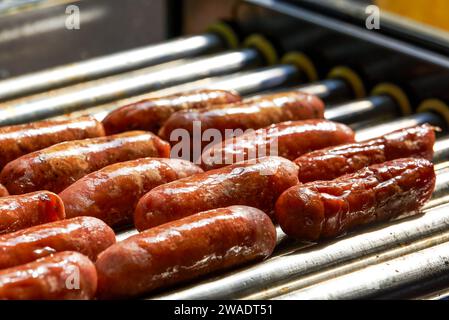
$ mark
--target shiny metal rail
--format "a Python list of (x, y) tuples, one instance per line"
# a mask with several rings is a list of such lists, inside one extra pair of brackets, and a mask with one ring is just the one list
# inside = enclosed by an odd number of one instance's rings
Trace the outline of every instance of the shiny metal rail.
[[(373, 261), (378, 261), (408, 254), (449, 240), (449, 205), (429, 209), (422, 215), (417, 216), (377, 225), (368, 229), (364, 229), (362, 233), (351, 234), (336, 240), (324, 242), (304, 248), (297, 243), (291, 246), (297, 248), (282, 248), (281, 254), (276, 254), (268, 260), (252, 266), (210, 279), (205, 280), (190, 286), (155, 296), (150, 298), (166, 299), (267, 299), (298, 290), (329, 279), (372, 265)], [(390, 250), (389, 254), (379, 255)], [(359, 259), (364, 257), (371, 257), (371, 259)]]
[(325, 117), (328, 119), (349, 124), (355, 124), (354, 127), (356, 129), (361, 126), (360, 123), (364, 123), (369, 118), (371, 123), (375, 121), (379, 122), (396, 118), (400, 115), (400, 110), (395, 101), (391, 97), (384, 95), (379, 96), (373, 96), (347, 103), (343, 103), (329, 108), (325, 111)]
[(1, 101), (28, 94), (52, 89), (66, 85), (89, 80), (136, 69), (186, 57), (190, 57), (223, 48), (223, 42), (218, 35), (211, 33), (200, 35), (180, 38), (162, 43), (143, 47), (96, 58), (90, 59), (86, 61), (58, 67), (1, 81), (0, 82), (0, 101)]
[(66, 91), (62, 94), (17, 104), (6, 104), (0, 105), (0, 125), (18, 124), (50, 117), (86, 108), (90, 106), (99, 104), (148, 91), (155, 90), (198, 79), (235, 72), (253, 66), (262, 64), (262, 60), (257, 50), (253, 49), (244, 49), (237, 51), (232, 51), (191, 60), (183, 64), (164, 69), (152, 70), (146, 73), (137, 73), (132, 77), (122, 73), (118, 79), (108, 80), (104, 83), (85, 88), (81, 90)]
[[(449, 243), (446, 242), (384, 262), (376, 264), (322, 283), (277, 297), (276, 299), (360, 299), (381, 298), (397, 296), (399, 292), (410, 294), (413, 286), (428, 286), (428, 282), (434, 284), (441, 282), (449, 283)], [(439, 238), (449, 240), (448, 232), (438, 235)], [(443, 209), (435, 210), (436, 211), (443, 211)], [(447, 206), (444, 210), (448, 211)]]
[[(443, 118), (439, 115), (435, 113), (429, 112), (421, 112), (423, 113), (418, 113), (405, 117), (386, 122), (381, 124), (359, 129), (357, 130), (356, 139), (360, 141), (376, 137), (383, 133), (390, 132), (396, 130), (421, 124), (428, 123), (438, 127), (445, 128), (446, 124)], [(442, 150), (443, 146), (440, 144), (437, 148)]]
[(437, 142), (434, 147), (434, 161), (437, 162), (441, 162), (445, 160), (449, 159), (449, 136), (445, 136), (440, 139)]

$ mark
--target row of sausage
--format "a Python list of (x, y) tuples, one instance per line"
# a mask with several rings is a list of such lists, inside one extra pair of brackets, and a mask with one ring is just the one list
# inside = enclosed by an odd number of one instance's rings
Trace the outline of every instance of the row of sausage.
[[(113, 111), (101, 124), (89, 117), (60, 123), (49, 121), (0, 129), (0, 150), (13, 150), (0, 175), (1, 181), (12, 195), (0, 199), (0, 265), (0, 298), (109, 298), (137, 296), (159, 288), (270, 255), (276, 244), (275, 223), (279, 223), (286, 234), (297, 239), (310, 240), (338, 236), (362, 224), (385, 220), (419, 209), (430, 197), (436, 181), (431, 161), (435, 137), (434, 128), (426, 125), (404, 129), (368, 141), (354, 142), (354, 133), (349, 127), (323, 119), (323, 104), (316, 97), (294, 92), (257, 97), (238, 102), (239, 96), (225, 91), (203, 91), (145, 101)], [(264, 139), (252, 139), (254, 132), (222, 141), (208, 150), (200, 167), (186, 160), (170, 159), (170, 144), (148, 131), (132, 131), (103, 137), (105, 133), (139, 129), (158, 131), (163, 138), (176, 128), (191, 130), (192, 121), (200, 119), (204, 128), (225, 129), (256, 129)], [(142, 232), (116, 244), (112, 227), (117, 228), (132, 223)], [(77, 290), (67, 290), (67, 275), (74, 267), (83, 280)], [(268, 149), (276, 136), (277, 156), (247, 159), (261, 149)], [(29, 277), (38, 268), (42, 273), (41, 277)], [(218, 153), (228, 162), (214, 162)], [(49, 277), (60, 284), (50, 288)], [(219, 105), (211, 108), (208, 99)], [(244, 161), (233, 163), (243, 154)], [(76, 140), (58, 143), (57, 139)], [(222, 102), (234, 102), (227, 106)]]

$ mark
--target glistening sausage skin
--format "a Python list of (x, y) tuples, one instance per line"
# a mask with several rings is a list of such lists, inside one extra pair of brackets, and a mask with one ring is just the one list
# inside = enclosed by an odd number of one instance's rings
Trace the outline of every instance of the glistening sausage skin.
[(322, 119), (313, 119), (315, 120), (290, 121), (272, 125), (266, 128), (256, 130), (252, 132), (248, 132), (233, 138), (228, 138), (224, 141), (206, 149), (203, 153), (202, 158), (202, 167), (206, 170), (214, 169), (241, 161), (269, 155), (277, 155), (292, 160), (308, 152), (330, 146), (333, 146), (345, 143), (354, 142), (354, 133), (352, 129), (345, 125)]
[(272, 253), (276, 244), (276, 232), (273, 223), (265, 213), (257, 209), (244, 206), (233, 206), (225, 208), (220, 208), (200, 213), (150, 229), (131, 237), (112, 246), (100, 254), (96, 263), (98, 275), (98, 294), (100, 298), (113, 298), (137, 296), (162, 287), (168, 286), (216, 271), (225, 269), (251, 261), (266, 258)]
[(381, 137), (372, 139), (365, 141), (338, 146), (315, 151), (304, 155), (296, 159), (295, 162), (299, 168), (299, 173), (298, 177), (301, 182), (306, 182), (318, 180), (330, 180), (346, 174), (354, 172), (364, 167), (375, 164), (399, 158), (410, 157), (424, 158), (430, 160), (433, 158), (433, 147), (435, 140), (434, 128), (428, 125), (422, 125), (394, 131)]
[(16, 196), (9, 196), (0, 198), (0, 234), (12, 232), (33, 226), (64, 219), (65, 215), (64, 206), (62, 201), (59, 196), (51, 192), (45, 191), (37, 191), (37, 192)]
[(168, 143), (160, 139), (152, 133), (140, 131), (132, 131), (126, 133), (104, 137), (64, 142), (23, 156), (9, 163), (1, 172), (0, 179), (11, 194), (21, 194), (41, 190), (47, 190), (58, 193), (85, 175), (111, 164), (146, 157), (170, 157), (170, 147)]
[(0, 270), (0, 300), (67, 300), (71, 299), (80, 300), (93, 299), (97, 288), (97, 276), (95, 266), (86, 256), (76, 252), (60, 252), (26, 264), (2, 270)]
[(136, 204), (141, 197), (155, 187), (169, 182), (203, 172), (199, 167), (188, 161), (176, 159), (170, 159), (144, 158), (110, 165), (100, 170), (87, 175), (76, 182), (59, 194), (63, 201), (66, 209), (66, 214), (68, 218), (79, 216), (93, 216), (101, 219), (111, 226), (120, 226), (131, 223)]
[(76, 218), (63, 220), (32, 227), (0, 236), (0, 269), (11, 267), (29, 262), (56, 252), (65, 251), (76, 251), (84, 254), (94, 261), (99, 253), (111, 245), (115, 243), (115, 235), (112, 229), (100, 220), (92, 217), (78, 217)]
[(31, 152), (37, 151), (58, 143), (66, 141), (77, 140), (105, 136), (103, 125), (93, 117), (89, 116), (85, 116), (74, 119), (66, 120), (48, 120), (19, 125), (0, 127), (0, 170), (9, 162)]
[(113, 134), (133, 130), (145, 130), (157, 133), (160, 128), (171, 115), (176, 112), (181, 110), (196, 109), (201, 109), (215, 105), (220, 104), (234, 103), (240, 101), (241, 97), (236, 93), (222, 90), (210, 90), (205, 89), (201, 90), (191, 91), (173, 95), (148, 99), (144, 100), (121, 107), (113, 111), (102, 121), (107, 134)]
[(406, 213), (417, 211), (431, 197), (435, 184), (435, 174), (433, 165), (429, 160), (418, 158), (403, 158), (371, 166), (330, 181), (318, 181), (300, 184), (289, 189), (280, 196), (276, 204), (275, 215), (283, 231), (289, 236), (303, 240), (317, 240), (321, 238), (336, 237), (358, 226), (391, 219)]
[(279, 157), (265, 157), (235, 164), (222, 168), (198, 174), (162, 185), (153, 189), (141, 198), (136, 207), (134, 218), (135, 225), (138, 230), (144, 230), (170, 221), (179, 219), (203, 211), (233, 205), (246, 205), (258, 208), (271, 215), (278, 196), (286, 189), (298, 183), (296, 165), (289, 160)]

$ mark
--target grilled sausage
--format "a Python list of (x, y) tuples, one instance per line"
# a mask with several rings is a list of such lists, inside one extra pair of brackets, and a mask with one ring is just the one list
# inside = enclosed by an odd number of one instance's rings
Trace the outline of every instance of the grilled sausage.
[(139, 230), (144, 230), (170, 221), (175, 220), (203, 211), (233, 205), (246, 205), (258, 208), (271, 215), (278, 196), (286, 189), (298, 183), (297, 174), (297, 167), (289, 160), (278, 157), (265, 157), (235, 164), (230, 166), (195, 175), (156, 187), (142, 197), (137, 204), (134, 217), (135, 226)]
[(59, 194), (65, 204), (67, 217), (84, 216), (93, 216), (101, 219), (111, 226), (119, 226), (131, 223), (135, 207), (140, 197), (155, 187), (162, 184), (202, 172), (200, 168), (188, 161), (175, 159), (165, 159), (145, 158), (111, 165), (82, 178)]
[(113, 111), (102, 121), (107, 134), (112, 134), (132, 130), (145, 130), (157, 133), (160, 128), (169, 117), (174, 113), (181, 110), (194, 109), (200, 109), (219, 104), (224, 104), (237, 102), (242, 99), (237, 93), (221, 90), (210, 90), (204, 89), (184, 93), (144, 100), (121, 107)]
[(336, 178), (345, 174), (354, 172), (362, 168), (370, 165), (400, 158), (409, 157), (425, 158), (431, 160), (433, 156), (433, 147), (435, 140), (434, 128), (428, 125), (421, 125), (392, 132), (380, 137), (361, 142), (348, 144), (315, 151), (304, 155), (296, 159), (295, 162), (299, 168), (299, 181), (306, 182), (318, 180), (330, 180)]
[(158, 134), (164, 139), (172, 143), (176, 143), (175, 138), (170, 139), (171, 133), (176, 129), (185, 129), (193, 138), (193, 132), (197, 130), (195, 124), (200, 124), (199, 130), (202, 135), (207, 129), (217, 129), (225, 139), (232, 131), (237, 129), (242, 130), (263, 128), (272, 124), (287, 121), (324, 118), (324, 104), (318, 97), (295, 91), (274, 94), (246, 100), (235, 104), (231, 107), (221, 106), (217, 108), (208, 108), (204, 110), (182, 111), (177, 112), (170, 117), (165, 123)]
[(276, 204), (275, 216), (282, 229), (287, 235), (303, 240), (315, 240), (338, 236), (358, 226), (381, 221), (385, 221), (419, 209), (431, 196), (435, 183), (435, 176), (433, 164), (426, 159), (408, 158), (403, 158), (371, 166), (330, 181), (318, 181), (300, 184), (289, 189), (280, 196)]
[(33, 226), (55, 221), (61, 220), (65, 218), (64, 206), (62, 201), (59, 196), (51, 192), (45, 191), (40, 191), (18, 196), (11, 196), (0, 198), (0, 234), (12, 232)]
[(151, 133), (140, 131), (133, 131), (126, 133), (104, 137), (66, 142), (61, 143), (39, 151), (25, 155), (9, 163), (1, 172), (0, 179), (11, 194), (21, 194), (41, 190), (47, 190), (58, 193), (85, 175), (114, 163), (146, 157), (169, 157), (170, 145)]
[(32, 227), (0, 236), (0, 269), (7, 268), (26, 263), (56, 252), (65, 251), (76, 251), (88, 256), (92, 260), (96, 260), (97, 255), (106, 248), (115, 243), (115, 235), (112, 229), (100, 220), (92, 217), (79, 217), (71, 219), (63, 220)]
[(206, 149), (203, 153), (202, 158), (202, 167), (207, 170), (214, 169), (228, 165), (237, 162), (270, 155), (278, 155), (293, 161), (299, 156), (308, 152), (330, 146), (333, 146), (354, 141), (354, 133), (348, 126), (326, 120), (318, 119), (313, 120), (307, 120), (274, 124), (268, 127), (244, 134), (233, 138), (229, 138), (224, 141)]
[(10, 126), (0, 128), (0, 170), (9, 162), (31, 152), (37, 151), (58, 143), (66, 141), (76, 140), (90, 138), (105, 136), (103, 125), (94, 118), (90, 116), (85, 116), (75, 119), (59, 121), (51, 120), (40, 121), (27, 124)]
[(9, 193), (6, 188), (2, 185), (0, 183), (0, 197), (4, 197), (9, 195)]
[(98, 297), (105, 298), (130, 297), (139, 295), (161, 287), (192, 279), (202, 275), (245, 263), (253, 260), (266, 258), (272, 253), (276, 244), (276, 233), (274, 225), (266, 214), (257, 209), (244, 206), (232, 206), (203, 212), (147, 230), (118, 243), (112, 246), (99, 255), (96, 265), (98, 276)]
[(6, 269), (0, 271), (0, 299), (5, 300), (51, 300), (74, 299), (78, 300), (92, 299), (95, 294), (97, 286), (97, 276), (95, 266), (87, 257), (76, 252), (63, 252), (48, 256), (27, 264)]

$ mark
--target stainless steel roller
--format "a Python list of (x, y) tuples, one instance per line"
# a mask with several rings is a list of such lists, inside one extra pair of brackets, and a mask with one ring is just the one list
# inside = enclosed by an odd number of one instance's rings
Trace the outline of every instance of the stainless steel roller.
[(113, 54), (55, 68), (0, 81), (0, 101), (28, 94), (55, 88), (70, 84), (102, 77), (178, 59), (198, 55), (210, 51), (219, 49), (224, 47), (223, 41), (217, 34), (211, 33), (206, 34), (180, 38), (154, 45), (147, 46)]
[[(436, 239), (428, 240), (435, 243), (446, 241), (443, 243), (390, 260), (370, 266), (318, 284), (277, 297), (275, 299), (366, 299), (394, 297), (403, 297), (404, 291), (410, 296), (414, 286), (422, 288), (444, 283), (449, 284), (449, 241), (449, 235), (447, 231), (438, 235), (438, 242)], [(445, 207), (434, 211), (441, 213), (449, 208)]]
[(0, 125), (18, 124), (50, 117), (89, 107), (95, 105), (148, 91), (155, 90), (198, 79), (223, 74), (235, 72), (253, 66), (263, 64), (263, 59), (256, 49), (249, 48), (241, 50), (228, 52), (191, 60), (183, 64), (163, 69), (135, 72), (114, 77), (104, 80), (99, 84), (95, 83), (80, 90), (65, 90), (60, 94), (54, 91), (52, 96), (19, 103), (8, 103), (0, 106)]

